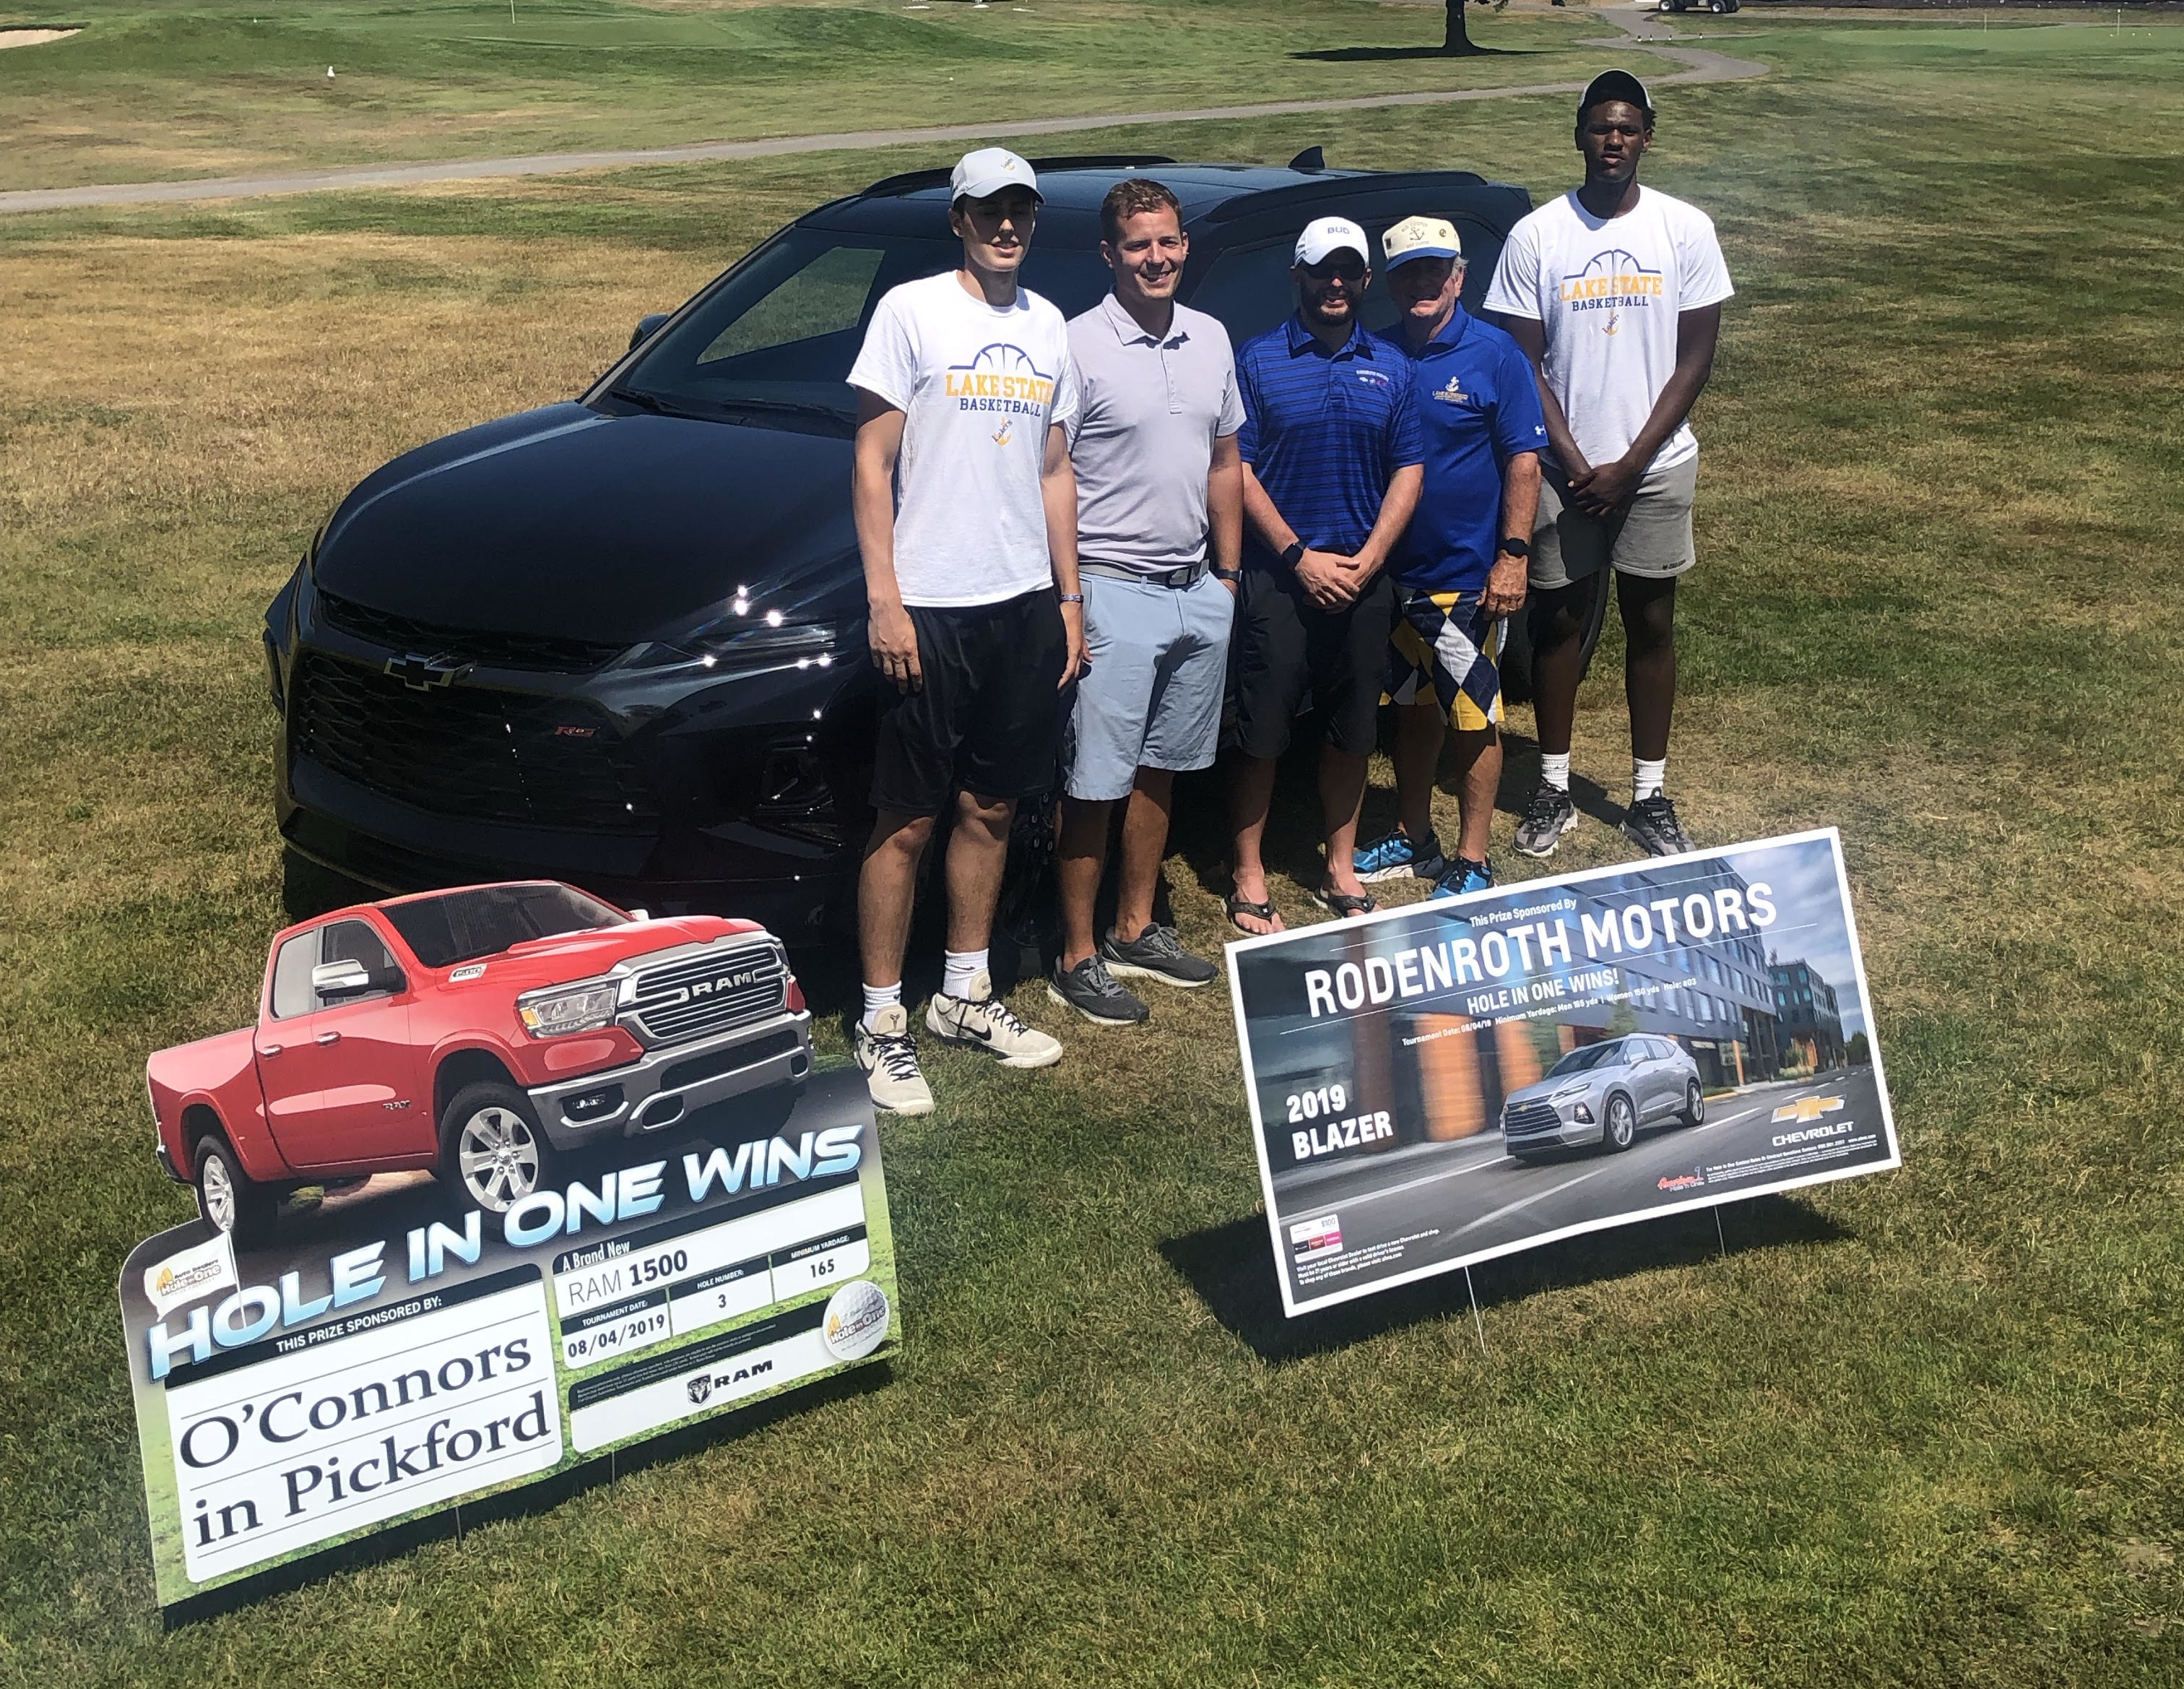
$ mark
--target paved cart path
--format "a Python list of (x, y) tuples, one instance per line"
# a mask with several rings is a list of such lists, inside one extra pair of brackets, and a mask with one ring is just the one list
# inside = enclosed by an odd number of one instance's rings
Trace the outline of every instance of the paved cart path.
[[(337, 189), (374, 188), (498, 179), (640, 166), (745, 159), (839, 150), (866, 150), (909, 144), (990, 140), (1131, 126), (1178, 124), (1410, 106), (1426, 106), (1583, 91), (1583, 82), (1571, 81), (1498, 88), (1424, 92), (941, 126), (845, 131), (660, 148), (572, 152), (471, 160), (290, 170), (250, 176), (0, 192), (0, 215), (143, 203), (202, 202)], [(1680, 62), (1685, 69), (1651, 79), (1650, 86), (1743, 80), (1766, 75), (1766, 64), (1678, 43), (1655, 16), (1602, 14), (1624, 35), (1587, 39), (1585, 45), (1638, 49)]]

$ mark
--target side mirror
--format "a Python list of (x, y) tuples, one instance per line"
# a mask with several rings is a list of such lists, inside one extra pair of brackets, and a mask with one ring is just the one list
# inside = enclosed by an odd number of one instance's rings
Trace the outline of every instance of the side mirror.
[(348, 959), (314, 966), (311, 977), (313, 992), (323, 1005), (370, 993), (402, 990), (405, 982), (398, 969), (376, 974), (359, 960)]
[(633, 350), (651, 337), (669, 320), (670, 313), (648, 314), (640, 319), (631, 336), (627, 349)]
[(642, 907), (633, 907), (627, 911), (633, 922), (647, 922), (650, 917), (649, 911)]

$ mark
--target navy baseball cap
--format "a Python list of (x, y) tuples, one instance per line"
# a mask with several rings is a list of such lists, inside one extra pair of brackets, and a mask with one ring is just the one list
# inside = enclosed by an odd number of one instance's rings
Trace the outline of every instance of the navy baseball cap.
[(1596, 75), (1585, 87), (1578, 109), (1578, 120), (1581, 124), (1591, 109), (1599, 103), (1619, 100), (1636, 106), (1651, 123), (1655, 113), (1644, 85), (1635, 75), (1623, 70), (1612, 70)]

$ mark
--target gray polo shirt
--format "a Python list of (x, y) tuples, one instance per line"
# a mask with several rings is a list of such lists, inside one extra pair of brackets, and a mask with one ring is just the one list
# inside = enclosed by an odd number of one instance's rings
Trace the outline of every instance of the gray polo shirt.
[(1069, 432), (1077, 485), (1079, 559), (1151, 572), (1195, 566), (1207, 555), (1206, 483), (1213, 441), (1238, 432), (1245, 420), (1229, 341), (1223, 326), (1211, 315), (1177, 305), (1167, 338), (1161, 341), (1142, 329), (1110, 294), (1067, 326), (1079, 381), (1080, 408)]

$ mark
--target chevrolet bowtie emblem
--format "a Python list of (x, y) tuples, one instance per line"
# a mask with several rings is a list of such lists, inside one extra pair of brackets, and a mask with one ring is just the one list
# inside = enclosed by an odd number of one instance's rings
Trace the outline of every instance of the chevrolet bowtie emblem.
[(1776, 1123), (1789, 1121), (1809, 1122), (1819, 1118), (1823, 1114), (1841, 1111), (1845, 1106), (1844, 1098), (1836, 1097), (1807, 1097), (1773, 1111), (1772, 1120)]
[(470, 672), (474, 665), (459, 662), (446, 655), (428, 656), (413, 653), (387, 660), (385, 673), (401, 681), (408, 688), (423, 691), (437, 687), (444, 688)]

